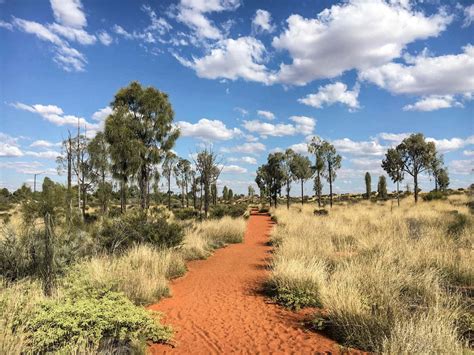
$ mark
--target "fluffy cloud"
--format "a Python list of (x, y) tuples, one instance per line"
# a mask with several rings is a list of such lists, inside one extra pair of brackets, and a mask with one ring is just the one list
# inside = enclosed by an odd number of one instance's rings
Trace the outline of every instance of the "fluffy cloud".
[(260, 9), (258, 9), (252, 21), (252, 28), (254, 32), (266, 32), (270, 33), (274, 31), (275, 30), (275, 26), (271, 23), (272, 21), (271, 15), (268, 11)]
[(75, 28), (81, 28), (87, 25), (86, 17), (82, 8), (81, 0), (50, 0), (50, 1), (54, 16), (57, 22), (65, 26)]
[(30, 144), (30, 147), (48, 148), (50, 148), (55, 146), (59, 146), (61, 145), (60, 141), (59, 143), (54, 143), (49, 141), (43, 140), (37, 140)]
[(55, 33), (65, 38), (70, 41), (75, 41), (83, 45), (89, 45), (93, 44), (98, 40), (95, 36), (90, 34), (82, 28), (76, 28), (68, 27), (55, 23), (47, 26), (48, 28)]
[(240, 162), (248, 164), (255, 165), (257, 164), (257, 160), (253, 157), (247, 156), (243, 156), (245, 157), (231, 157), (227, 159), (230, 162)]
[(375, 140), (371, 141), (354, 141), (348, 138), (340, 139), (331, 141), (337, 151), (350, 154), (364, 156), (364, 155), (373, 156), (382, 156), (386, 151), (386, 147), (382, 146), (379, 142)]
[(244, 174), (248, 172), (247, 169), (236, 165), (226, 165), (221, 167), (222, 169), (222, 173), (240, 174)]
[(222, 148), (221, 151), (227, 153), (238, 153), (249, 154), (258, 155), (266, 150), (266, 149), (265, 145), (259, 142), (247, 142), (249, 143), (240, 144), (240, 145), (229, 148)]
[(17, 141), (17, 139), (10, 136), (4, 133), (0, 132), (0, 157), (18, 157), (23, 156), (23, 153), (19, 147)]
[(474, 160), (470, 159), (471, 160), (454, 160), (449, 163), (449, 168), (452, 173), (464, 175), (472, 175), (474, 172)]
[(463, 153), (465, 156), (474, 156), (474, 150), (464, 150)]
[(9, 162), (2, 161), (0, 164), (0, 168), (5, 169), (10, 169), (14, 170), (18, 173), (25, 174), (57, 174), (56, 170), (52, 168), (45, 168), (43, 164), (37, 161), (30, 162), (18, 161), (7, 161)]
[(473, 4), (469, 6), (467, 6), (464, 10), (464, 18), (463, 27), (467, 27), (471, 25), (474, 21), (474, 4)]
[(429, 137), (425, 140), (435, 143), (437, 150), (444, 153), (461, 149), (467, 146), (474, 144), (474, 134), (464, 139), (455, 137), (450, 139), (437, 139)]
[(198, 76), (202, 78), (213, 79), (221, 78), (233, 80), (240, 78), (250, 81), (254, 81), (264, 83), (269, 83), (269, 79), (267, 70), (264, 64), (265, 58), (265, 47), (260, 41), (252, 37), (241, 37), (237, 39), (226, 39), (218, 42), (214, 48), (204, 57), (188, 60), (174, 53), (175, 58), (183, 65), (191, 68), (195, 70)]
[(220, 29), (215, 26), (205, 15), (207, 13), (227, 11), (231, 11), (237, 9), (240, 5), (239, 0), (210, 0), (206, 1), (200, 0), (182, 0), (178, 6), (178, 12), (176, 19), (184, 24), (193, 30), (197, 37), (205, 39), (210, 39), (214, 40), (221, 39), (223, 36)]
[(267, 122), (263, 122), (258, 120), (253, 120), (249, 121), (244, 121), (243, 125), (247, 130), (251, 132), (256, 133), (263, 137), (272, 136), (280, 137), (284, 136), (295, 135), (297, 132), (294, 125), (290, 124), (272, 124)]
[(13, 25), (10, 23), (6, 22), (2, 20), (0, 20), (0, 28), (4, 28), (11, 31), (13, 30)]
[(468, 94), (474, 92), (474, 46), (468, 45), (463, 48), (463, 53), (455, 55), (446, 55), (435, 57), (429, 57), (423, 55), (413, 58), (412, 63), (409, 65), (398, 63), (391, 63), (362, 71), (359, 76), (362, 80), (366, 80), (375, 84), (395, 94), (438, 95)]
[(294, 122), (295, 126), (297, 132), (304, 135), (308, 135), (312, 134), (316, 125), (316, 121), (314, 118), (305, 116), (292, 116), (291, 115), (290, 120)]
[(83, 118), (72, 115), (64, 115), (63, 110), (59, 107), (55, 105), (40, 105), (42, 104), (29, 105), (22, 103), (19, 102), (10, 104), (15, 108), (37, 114), (53, 124), (60, 126), (66, 125), (77, 126), (79, 122), (81, 127), (85, 127), (89, 130), (97, 130), (100, 126), (97, 124), (92, 124), (88, 122)]
[(444, 108), (459, 107), (463, 107), (462, 103), (456, 101), (452, 95), (446, 95), (442, 96), (436, 95), (425, 97), (413, 104), (407, 105), (402, 110), (409, 111), (424, 111), (426, 112), (438, 110)]
[(298, 100), (299, 102), (307, 105), (312, 107), (321, 108), (325, 105), (331, 105), (338, 102), (343, 104), (353, 110), (359, 108), (358, 96), (360, 87), (356, 86), (353, 91), (347, 90), (347, 85), (341, 82), (337, 82), (329, 85), (319, 87), (318, 92), (314, 94), (310, 94), (305, 97)]
[(180, 129), (182, 136), (189, 136), (198, 138), (204, 140), (228, 140), (240, 135), (241, 131), (236, 128), (231, 129), (226, 127), (226, 126), (222, 121), (218, 120), (211, 120), (204, 118), (194, 124), (184, 121), (177, 122), (177, 125)]
[(275, 118), (275, 114), (269, 111), (262, 110), (258, 110), (257, 113), (260, 116), (268, 120), (274, 120)]
[(111, 107), (109, 106), (107, 106), (93, 113), (92, 118), (93, 119), (96, 121), (103, 122), (113, 111)]
[(108, 46), (113, 42), (113, 38), (110, 36), (108, 32), (104, 31), (100, 31), (97, 35), (99, 40), (103, 45)]
[(411, 133), (391, 133), (383, 132), (376, 135), (378, 136), (376, 137), (389, 142), (393, 145), (398, 145), (403, 139), (407, 138), (410, 134)]
[(366, 1), (362, 0), (351, 0), (324, 10), (314, 19), (308, 19), (298, 15), (291, 15), (287, 20), (288, 28), (279, 36), (274, 38), (272, 44), (276, 49), (288, 51), (292, 59), (292, 64), (281, 64), (277, 78), (279, 82), (298, 85), (303, 85), (316, 79), (331, 78), (338, 76), (348, 70), (355, 69), (362, 70), (381, 65), (399, 57), (406, 45), (417, 40), (439, 35), (451, 21), (451, 16), (441, 13), (427, 17), (422, 12), (413, 10), (408, 6), (404, 6), (399, 2), (388, 2), (381, 0)]
[(25, 155), (31, 156), (39, 158), (55, 160), (59, 155), (60, 157), (60, 153), (55, 151), (49, 150), (45, 151), (38, 152), (30, 151), (25, 152)]

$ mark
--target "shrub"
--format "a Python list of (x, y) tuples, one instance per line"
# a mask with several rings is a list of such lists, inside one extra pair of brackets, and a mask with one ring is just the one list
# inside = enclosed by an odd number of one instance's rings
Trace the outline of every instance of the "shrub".
[(161, 215), (155, 216), (147, 216), (141, 212), (130, 212), (119, 218), (115, 218), (111, 220), (105, 220), (99, 233), (100, 243), (105, 250), (113, 252), (126, 249), (135, 243), (146, 243), (160, 247), (172, 247), (180, 245), (182, 243), (184, 235), (183, 229), (179, 224), (167, 221), (165, 217)]
[(242, 204), (236, 204), (234, 205), (219, 205), (215, 206), (210, 209), (210, 217), (219, 219), (225, 216), (229, 216), (235, 218), (242, 217), (247, 210), (247, 206)]
[(224, 217), (219, 220), (210, 220), (202, 222), (199, 226), (199, 231), (210, 243), (211, 247), (219, 247), (226, 244), (233, 243), (239, 243), (243, 241), (246, 225), (245, 221), (242, 219), (234, 219), (230, 217)]
[(28, 340), (33, 352), (43, 353), (53, 351), (70, 352), (78, 347), (84, 347), (100, 351), (112, 347), (123, 349), (148, 340), (155, 342), (167, 342), (171, 337), (171, 329), (159, 324), (158, 315), (136, 306), (121, 293), (111, 291), (107, 289), (100, 289), (84, 287), (65, 294), (64, 298), (47, 300), (40, 303), (38, 308), (32, 313), (27, 325), (27, 331), (31, 334)]
[(432, 191), (423, 196), (423, 200), (426, 201), (439, 200), (446, 199), (446, 195), (443, 192), (439, 191)]
[(184, 208), (180, 209), (177, 209), (173, 211), (173, 215), (174, 215), (176, 219), (180, 220), (184, 220), (198, 218), (199, 216), (199, 211), (192, 208)]

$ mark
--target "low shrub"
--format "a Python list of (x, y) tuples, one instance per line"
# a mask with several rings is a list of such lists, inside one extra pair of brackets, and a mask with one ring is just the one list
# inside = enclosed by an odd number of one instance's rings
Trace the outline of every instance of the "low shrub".
[(246, 226), (244, 219), (236, 219), (229, 217), (223, 217), (222, 219), (216, 220), (209, 220), (202, 222), (199, 226), (199, 232), (203, 234), (204, 238), (207, 239), (212, 247), (220, 247), (226, 244), (233, 243), (242, 243)]
[(173, 210), (173, 214), (176, 219), (181, 220), (185, 220), (198, 218), (200, 214), (199, 215), (199, 211), (192, 208), (184, 208), (180, 209), (177, 209)]
[(423, 196), (423, 200), (426, 201), (439, 200), (446, 199), (446, 195), (442, 192), (440, 191), (432, 191)]
[(159, 323), (159, 314), (153, 313), (135, 305), (122, 294), (105, 288), (101, 289), (84, 287), (80, 290), (76, 288), (71, 292), (66, 292), (63, 298), (42, 301), (31, 315), (27, 325), (29, 349), (36, 353), (44, 353), (54, 351), (69, 353), (74, 352), (79, 348), (86, 348), (100, 352), (106, 348), (109, 352), (112, 348), (134, 352), (133, 347), (143, 343), (147, 340), (155, 342), (165, 342), (170, 340), (172, 333), (171, 329)]
[(241, 204), (237, 204), (233, 205), (219, 205), (213, 206), (210, 210), (210, 217), (218, 219), (223, 217), (225, 216), (229, 216), (235, 218), (242, 217), (247, 210), (247, 205)]

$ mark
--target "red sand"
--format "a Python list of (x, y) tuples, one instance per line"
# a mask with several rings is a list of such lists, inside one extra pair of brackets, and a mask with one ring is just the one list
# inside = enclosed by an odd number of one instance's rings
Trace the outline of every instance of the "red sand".
[(320, 334), (305, 330), (303, 325), (304, 315), (292, 312), (270, 303), (260, 292), (262, 284), (268, 277), (267, 265), (271, 257), (271, 247), (266, 245), (272, 224), (268, 215), (252, 214), (249, 219), (244, 243), (232, 245), (219, 250), (207, 260), (193, 261), (188, 264), (189, 270), (185, 276), (172, 282), (172, 297), (164, 299), (149, 308), (165, 313), (164, 323), (171, 325), (175, 331), (175, 348), (169, 345), (155, 344), (149, 348), (151, 354), (173, 353), (182, 354), (275, 353), (339, 353), (340, 349), (336, 343)]

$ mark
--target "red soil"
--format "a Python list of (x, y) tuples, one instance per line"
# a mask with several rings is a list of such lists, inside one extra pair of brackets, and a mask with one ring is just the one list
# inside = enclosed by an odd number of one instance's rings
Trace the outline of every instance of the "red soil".
[(249, 219), (244, 243), (232, 245), (219, 250), (207, 260), (193, 261), (188, 264), (189, 270), (185, 276), (172, 282), (172, 297), (164, 299), (149, 308), (165, 313), (163, 322), (170, 325), (175, 329), (175, 347), (156, 343), (149, 348), (151, 354), (171, 353), (182, 354), (272, 353), (339, 353), (340, 349), (336, 343), (320, 334), (306, 330), (303, 325), (305, 314), (292, 312), (270, 303), (260, 292), (263, 283), (268, 277), (267, 265), (271, 257), (271, 247), (267, 246), (268, 235), (273, 225), (268, 215), (252, 214)]

